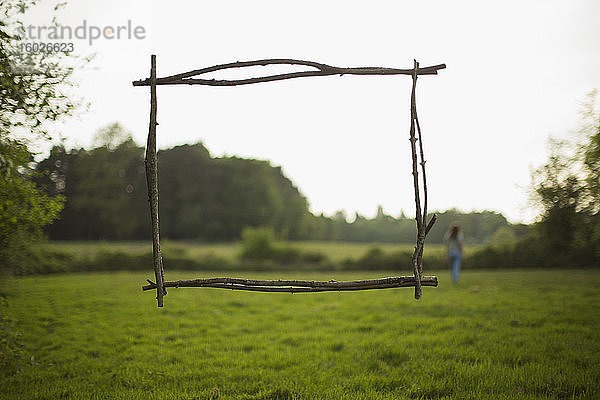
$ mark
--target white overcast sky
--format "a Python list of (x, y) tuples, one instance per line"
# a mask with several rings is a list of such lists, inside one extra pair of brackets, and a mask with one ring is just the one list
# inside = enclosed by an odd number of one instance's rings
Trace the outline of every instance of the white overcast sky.
[[(142, 144), (148, 131), (149, 88), (132, 88), (131, 81), (149, 76), (150, 54), (157, 54), (158, 77), (221, 63), (266, 58), (299, 58), (340, 66), (378, 66), (410, 68), (414, 57), (424, 66), (447, 63), (439, 75), (419, 78), (417, 99), (427, 161), (431, 208), (441, 210), (454, 207), (467, 211), (489, 209), (501, 212), (514, 222), (531, 221), (537, 213), (527, 203), (531, 169), (543, 163), (547, 156), (546, 143), (549, 136), (569, 137), (578, 127), (580, 103), (593, 88), (600, 88), (600, 2), (596, 0), (484, 1), (473, 0), (412, 2), (404, 1), (175, 1), (71, 0), (58, 15), (59, 21), (74, 28), (84, 23), (100, 27), (124, 25), (142, 26), (147, 34), (143, 40), (73, 40), (77, 55), (96, 53), (96, 59), (78, 77), (80, 84), (75, 93), (91, 103), (91, 110), (57, 127), (69, 146), (89, 146), (97, 129), (117, 120)], [(338, 76), (307, 78), (232, 88), (175, 86), (158, 88), (158, 147), (202, 141), (215, 157), (223, 154), (266, 159), (279, 166), (309, 200), (312, 211), (329, 215), (340, 209), (372, 217), (380, 204), (391, 215), (414, 212), (410, 151), (408, 143), (410, 76), (368, 77)], [(45, 4), (31, 10), (28, 23), (49, 26), (52, 15)], [(243, 74), (257, 75), (266, 70), (258, 69)], [(212, 77), (233, 77), (229, 72)]]

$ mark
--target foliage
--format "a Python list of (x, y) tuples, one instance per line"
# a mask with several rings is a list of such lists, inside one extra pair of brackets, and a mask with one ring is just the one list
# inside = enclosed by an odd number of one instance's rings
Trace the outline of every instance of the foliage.
[[(353, 221), (349, 223), (346, 216), (342, 211), (338, 211), (333, 218), (328, 218), (322, 215), (310, 217), (308, 238), (319, 240), (333, 240), (355, 242), (402, 243), (411, 243), (415, 241), (416, 231), (414, 218), (407, 217), (403, 214), (397, 218), (385, 213), (380, 205), (376, 216), (370, 220), (356, 213)], [(454, 209), (443, 211), (435, 211), (439, 218), (428, 235), (427, 243), (442, 243), (444, 234), (452, 222), (458, 222), (464, 231), (466, 243), (477, 244), (489, 242), (497, 230), (503, 228), (514, 229), (502, 214), (491, 211), (475, 211), (467, 213)]]
[[(307, 200), (283, 173), (280, 167), (275, 167), (266, 161), (228, 157), (212, 157), (205, 145), (199, 143), (192, 145), (183, 145), (159, 151), (159, 176), (161, 236), (171, 239), (192, 239), (212, 242), (239, 240), (245, 227), (266, 227), (272, 229), (276, 238), (295, 240), (332, 240), (348, 242), (411, 243), (415, 238), (415, 220), (402, 215), (396, 218), (386, 214), (380, 206), (376, 218), (368, 219), (357, 214), (353, 222), (348, 222), (344, 212), (338, 212), (334, 217), (316, 216), (309, 211)], [(129, 134), (116, 122), (101, 129), (96, 136), (96, 148), (67, 150), (61, 146), (54, 147), (49, 156), (37, 165), (41, 176), (35, 181), (44, 187), (50, 195), (62, 194), (68, 199), (60, 219), (47, 230), (52, 239), (99, 239), (116, 240), (149, 238), (148, 210), (143, 159), (144, 149), (136, 145)], [(444, 233), (451, 222), (458, 221), (465, 231), (467, 243), (483, 243), (489, 241), (498, 229), (514, 229), (501, 214), (490, 211), (464, 213), (454, 209), (438, 213), (438, 221), (429, 235), (428, 243), (441, 243)]]
[(248, 226), (253, 227), (265, 226), (272, 228), (277, 235), (284, 238), (293, 238), (299, 236), (304, 216), (308, 211), (306, 200), (283, 174), (280, 167), (273, 167), (266, 161), (241, 159), (236, 157), (213, 158), (201, 143), (193, 145), (183, 145), (159, 152), (159, 187), (161, 195), (161, 228), (166, 236), (173, 239), (192, 238), (213, 241), (239, 239), (243, 229)]
[(55, 146), (48, 157), (38, 164), (39, 177), (35, 180), (50, 194), (60, 194), (66, 196), (66, 203), (60, 219), (48, 229), (50, 237), (66, 239), (97, 239), (101, 238), (120, 239), (142, 237), (149, 237), (146, 186), (143, 165), (143, 149), (139, 148), (128, 133), (121, 126), (113, 124), (105, 128), (113, 131), (112, 135), (118, 135), (122, 141), (116, 145), (111, 137), (99, 147), (89, 150), (74, 150), (68, 151), (62, 146)]
[(586, 198), (585, 205), (585, 210), (590, 214), (597, 215), (600, 211), (600, 113), (597, 109), (596, 103), (596, 99), (598, 95), (598, 90), (593, 90), (588, 96), (586, 103), (584, 103), (582, 113), (582, 125), (580, 129), (582, 135), (586, 138), (584, 144), (579, 149), (579, 153), (583, 159), (583, 163), (585, 174), (585, 194)]
[[(415, 302), (410, 288), (339, 293), (305, 294), (263, 294), (210, 289), (170, 289), (163, 310), (157, 310), (153, 293), (136, 290), (151, 273), (104, 273), (18, 278), (19, 290), (9, 294), (8, 316), (13, 322), (13, 332), (21, 332), (20, 339), (29, 356), (17, 375), (0, 366), (3, 399), (257, 399), (596, 399), (600, 397), (600, 315), (598, 311), (600, 271), (574, 271), (464, 272), (459, 285), (451, 285), (448, 274), (441, 274), (439, 288), (424, 288), (424, 299)], [(347, 273), (254, 273), (247, 277), (263, 279), (353, 280), (381, 276), (374, 271)], [(188, 278), (190, 273), (174, 274), (174, 279)], [(215, 276), (209, 272), (199, 277)]]
[[(24, 133), (31, 137), (48, 137), (47, 127), (44, 122), (53, 121), (72, 114), (77, 104), (67, 97), (65, 90), (73, 84), (71, 78), (78, 59), (73, 54), (60, 52), (28, 52), (19, 47), (25, 42), (18, 32), (25, 27), (19, 18), (39, 1), (4, 1), (0, 2), (1, 13), (0, 28), (0, 135)], [(55, 11), (61, 6), (57, 4)], [(81, 61), (86, 63), (87, 59)]]
[(364, 255), (355, 260), (347, 259), (345, 263), (348, 269), (363, 270), (376, 270), (384, 268), (387, 269), (393, 269), (399, 271), (409, 271), (411, 252), (385, 253), (379, 246), (373, 246), (366, 251)]
[[(583, 139), (579, 141), (566, 142), (550, 141), (551, 153), (548, 162), (534, 172), (534, 182), (535, 198), (540, 203), (543, 210), (540, 220), (537, 224), (537, 234), (543, 251), (557, 264), (597, 265), (600, 261), (600, 193), (598, 189), (598, 179), (600, 175), (600, 113), (594, 109), (594, 99), (597, 92), (591, 92), (589, 101), (584, 107), (584, 119), (580, 133)], [(569, 148), (575, 149), (569, 153)]]
[(275, 251), (274, 243), (274, 235), (272, 230), (267, 228), (252, 228), (248, 227), (243, 230), (242, 237), (243, 248), (240, 256), (244, 259), (265, 260), (270, 258)]
[[(354, 242), (308, 241), (283, 242), (274, 240), (273, 232), (268, 228), (249, 228), (244, 231), (243, 242), (213, 243), (201, 243), (168, 240), (163, 242), (162, 247), (166, 271), (188, 270), (199, 271), (221, 270), (236, 271), (266, 270), (273, 271), (326, 271), (377, 270), (403, 275), (412, 273), (410, 261), (413, 245), (391, 244), (386, 243), (372, 244)], [(19, 275), (88, 271), (125, 271), (149, 271), (152, 255), (151, 242), (78, 242), (69, 241), (43, 243), (31, 249), (26, 256), (32, 261), (14, 271)], [(500, 240), (484, 246), (466, 246), (463, 262), (463, 270), (497, 269), (574, 269), (579, 265), (574, 262), (563, 264), (546, 255), (535, 232), (516, 241), (509, 240), (512, 235), (504, 236), (505, 232), (500, 234)], [(424, 268), (427, 274), (433, 270), (447, 269), (443, 244), (429, 244), (425, 247)], [(581, 263), (585, 268), (597, 266)]]
[[(245, 226), (269, 226), (281, 237), (294, 237), (300, 235), (303, 217), (308, 213), (306, 200), (283, 174), (280, 168), (272, 167), (267, 161), (247, 160), (233, 157), (213, 158), (202, 144), (185, 145), (159, 151), (159, 175), (161, 235), (171, 239), (198, 239), (208, 241), (239, 239)], [(111, 124), (98, 133), (100, 147), (67, 151), (62, 145), (53, 148), (48, 158), (37, 165), (41, 176), (37, 182), (51, 194), (57, 193), (64, 194), (67, 200), (61, 219), (48, 230), (51, 239), (140, 239), (149, 237), (148, 210), (143, 158), (145, 153), (118, 124)]]
[(75, 59), (72, 55), (63, 53), (50, 53), (28, 52), (19, 47), (24, 39), (18, 35), (19, 28), (23, 27), (20, 17), (37, 1), (2, 1), (0, 23), (0, 269), (8, 267), (14, 268), (28, 261), (27, 257), (29, 243), (39, 237), (42, 229), (56, 218), (62, 206), (62, 197), (49, 195), (38, 189), (32, 181), (33, 172), (31, 166), (34, 157), (27, 147), (29, 143), (37, 139), (49, 137), (45, 122), (55, 120), (72, 114), (75, 104), (62, 92), (70, 85), (73, 66), (70, 61)]
[[(280, 263), (287, 264), (299, 261), (301, 255), (299, 251), (289, 246), (279, 243), (275, 243), (273, 230), (265, 227), (256, 228), (246, 227), (242, 233), (242, 250), (239, 257), (243, 260), (264, 261), (268, 260)], [(316, 256), (316, 260), (321, 261), (325, 258)]]
[(35, 186), (30, 180), (30, 176), (33, 172), (31, 168), (32, 157), (26, 146), (19, 141), (0, 137), (0, 270), (8, 268), (14, 268), (26, 260), (27, 247), (30, 242), (40, 237), (43, 228), (56, 218), (62, 206), (62, 196), (51, 197)]
[(595, 105), (596, 91), (592, 91), (584, 104), (582, 113), (583, 117), (578, 136), (564, 141), (551, 139), (549, 143), (550, 154), (546, 163), (535, 170), (532, 175), (533, 201), (542, 210), (539, 220), (529, 231), (527, 236), (519, 238), (515, 241), (503, 240), (478, 251), (471, 259), (479, 268), (526, 268), (532, 264), (542, 268), (559, 268), (588, 267), (597, 268), (600, 263), (600, 114)]
[[(312, 241), (283, 242), (274, 240), (272, 231), (268, 228), (246, 228), (243, 242), (213, 243), (197, 243), (166, 240), (161, 245), (166, 271), (191, 270), (198, 271), (225, 270), (234, 271), (290, 271), (294, 270), (317, 271), (380, 270), (402, 275), (413, 273), (410, 263), (413, 245), (389, 244), (383, 243), (375, 245), (352, 242)], [(29, 261), (13, 271), (17, 275), (94, 271), (147, 271), (152, 259), (151, 242), (80, 242), (66, 241), (62, 242), (43, 242), (31, 248), (26, 254)], [(426, 245), (424, 259), (425, 271), (447, 268), (443, 245)], [(497, 264), (475, 262), (474, 257), (478, 256), (480, 247), (467, 246), (465, 253), (464, 268), (498, 268)], [(531, 268), (526, 265), (522, 268)]]

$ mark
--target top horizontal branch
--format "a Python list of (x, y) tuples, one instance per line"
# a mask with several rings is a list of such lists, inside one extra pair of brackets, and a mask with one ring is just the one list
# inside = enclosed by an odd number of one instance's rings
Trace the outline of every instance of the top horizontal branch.
[[(290, 59), (265, 59), (261, 60), (237, 62), (212, 66), (183, 73), (156, 79), (156, 85), (179, 85), (183, 84), (194, 85), (225, 86), (233, 86), (267, 82), (303, 77), (339, 75), (414, 75), (414, 69), (402, 69), (382, 67), (359, 67), (343, 68), (310, 61)], [(267, 76), (233, 80), (223, 80), (192, 78), (195, 76), (211, 72), (228, 69), (269, 65), (298, 65), (316, 68), (312, 70), (295, 72), (271, 75)], [(418, 68), (415, 75), (436, 75), (438, 70), (446, 68), (445, 63), (433, 66)], [(133, 86), (150, 86), (150, 78), (132, 82)]]

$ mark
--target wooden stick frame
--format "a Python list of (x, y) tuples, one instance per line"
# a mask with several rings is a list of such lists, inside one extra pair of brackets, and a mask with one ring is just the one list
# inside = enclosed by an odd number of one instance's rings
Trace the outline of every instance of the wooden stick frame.
[[(422, 286), (438, 286), (438, 281), (436, 276), (423, 276), (422, 264), (424, 243), (426, 237), (438, 217), (434, 214), (428, 221), (427, 210), (428, 201), (426, 173), (422, 135), (416, 108), (416, 84), (418, 75), (436, 75), (440, 69), (446, 68), (445, 63), (422, 68), (415, 59), (413, 69), (402, 69), (382, 67), (362, 67), (342, 68), (310, 61), (290, 59), (268, 59), (221, 64), (161, 78), (156, 78), (156, 55), (151, 55), (151, 69), (149, 78), (132, 82), (133, 86), (150, 86), (150, 107), (149, 130), (146, 149), (145, 164), (153, 239), (153, 265), (156, 283), (148, 280), (149, 284), (142, 287), (143, 291), (156, 289), (157, 307), (163, 307), (163, 297), (167, 294), (166, 287), (206, 287), (265, 292), (286, 292), (291, 293), (383, 289), (401, 287), (415, 287), (415, 299), (420, 299), (422, 295)], [(336, 281), (272, 280), (257, 280), (233, 278), (216, 278), (170, 281), (164, 281), (164, 269), (160, 246), (158, 171), (156, 140), (157, 114), (157, 85), (181, 85), (236, 86), (298, 78), (331, 75), (408, 75), (412, 77), (410, 140), (412, 159), (412, 170), (416, 212), (415, 218), (417, 229), (416, 242), (411, 261), (413, 268), (413, 276), (402, 276), (367, 280), (340, 282)], [(194, 78), (198, 75), (228, 69), (269, 65), (298, 65), (314, 69), (310, 70), (243, 79), (222, 80)], [(421, 170), (421, 182), (419, 178), (419, 165)], [(421, 201), (421, 185), (423, 192)]]

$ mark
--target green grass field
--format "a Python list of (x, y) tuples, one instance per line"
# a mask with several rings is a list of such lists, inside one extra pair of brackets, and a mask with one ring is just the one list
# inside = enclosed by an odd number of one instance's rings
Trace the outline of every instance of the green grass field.
[[(440, 288), (425, 288), (423, 300), (415, 301), (409, 288), (376, 291), (310, 294), (267, 294), (208, 289), (171, 289), (165, 299), (165, 308), (157, 309), (153, 293), (140, 290), (146, 278), (153, 278), (149, 273), (98, 273), (24, 277), (5, 282), (6, 306), (2, 306), (2, 399), (445, 399), (600, 399), (600, 271), (574, 271), (464, 272), (459, 285), (450, 284), (447, 271), (440, 271)], [(355, 273), (312, 273), (300, 276), (290, 273), (240, 273), (240, 277), (330, 279), (372, 278), (390, 274)], [(167, 279), (192, 278), (188, 273), (167, 272)]]

